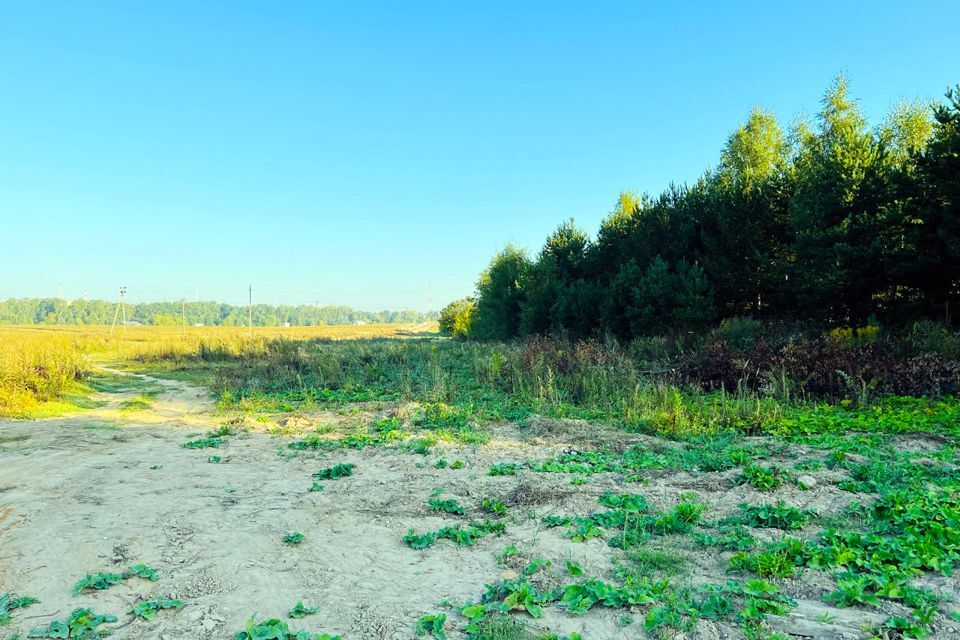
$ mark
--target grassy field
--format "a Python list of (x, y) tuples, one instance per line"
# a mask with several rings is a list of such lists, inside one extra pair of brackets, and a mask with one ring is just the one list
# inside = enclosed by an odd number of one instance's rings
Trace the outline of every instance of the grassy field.
[(94, 361), (117, 361), (137, 357), (152, 357), (174, 362), (195, 354), (210, 351), (226, 355), (256, 353), (272, 338), (300, 339), (317, 338), (336, 340), (405, 335), (436, 331), (435, 325), (412, 325), (393, 324), (307, 327), (255, 327), (252, 332), (244, 328), (210, 327), (119, 327), (112, 331), (109, 326), (71, 326), (49, 325), (0, 326), (0, 417), (42, 417), (87, 408), (86, 394), (91, 390), (83, 384)]
[[(271, 330), (190, 329), (186, 339), (172, 329), (135, 328), (109, 336), (103, 328), (62, 330), (14, 328), (3, 330), (5, 391), (21, 415), (43, 415), (88, 392), (101, 409), (72, 403), (76, 416), (64, 424), (41, 420), (0, 426), (0, 452), (13, 487), (19, 465), (62, 470), (57, 451), (68, 446), (83, 469), (56, 497), (39, 498), (30, 485), (15, 486), (9, 503), (47, 505), (19, 532), (3, 533), (5, 546), (23, 554), (22, 567), (12, 565), (6, 617), (19, 615), (13, 592), (57, 601), (65, 573), (86, 571), (82, 558), (111, 557), (110, 544), (159, 567), (116, 566), (105, 574), (90, 573), (77, 585), (95, 607), (97, 592), (122, 583), (159, 622), (138, 618), (128, 637), (331, 638), (290, 631), (301, 617), (348, 637), (416, 637), (521, 640), (629, 637), (772, 638), (806, 637), (951, 638), (960, 630), (960, 583), (952, 573), (960, 559), (960, 404), (954, 396), (904, 397), (857, 393), (827, 400), (784, 392), (785, 385), (729, 392), (673, 383), (629, 347), (597, 343), (473, 343), (440, 339), (423, 327), (370, 326)], [(98, 546), (67, 538), (74, 560), (64, 567), (30, 546), (30, 526), (68, 531), (77, 518), (105, 531)], [(120, 523), (113, 512), (76, 499), (102, 486), (139, 516)], [(167, 577), (158, 588), (139, 585), (153, 570)], [(243, 588), (220, 586), (243, 565)], [(215, 531), (209, 541), (184, 548), (185, 541)], [(229, 516), (244, 524), (226, 531), (219, 522)], [(111, 619), (93, 619), (90, 629), (109, 628)], [(191, 606), (210, 629), (198, 632)]]

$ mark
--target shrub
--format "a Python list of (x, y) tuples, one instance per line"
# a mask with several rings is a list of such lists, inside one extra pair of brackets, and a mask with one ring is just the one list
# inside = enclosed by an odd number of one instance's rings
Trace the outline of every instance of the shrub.
[(476, 309), (476, 305), (472, 299), (468, 298), (453, 301), (441, 310), (438, 320), (441, 332), (454, 338), (464, 338), (468, 336)]

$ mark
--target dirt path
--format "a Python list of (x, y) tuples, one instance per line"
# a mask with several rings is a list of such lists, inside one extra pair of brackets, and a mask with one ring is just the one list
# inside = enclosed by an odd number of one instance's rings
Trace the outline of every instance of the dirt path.
[[(187, 437), (219, 426), (205, 393), (183, 382), (157, 381), (166, 388), (150, 409), (130, 413), (119, 407), (137, 393), (98, 394), (108, 404), (79, 416), (49, 420), (0, 422), (0, 590), (38, 597), (41, 603), (15, 613), (12, 626), (3, 630), (25, 633), (32, 627), (65, 617), (81, 605), (128, 621), (127, 611), (141, 598), (177, 597), (188, 603), (182, 610), (162, 613), (152, 622), (135, 621), (114, 631), (117, 638), (226, 638), (242, 628), (249, 616), (282, 617), (299, 598), (320, 606), (319, 613), (291, 626), (343, 634), (345, 638), (411, 638), (417, 617), (435, 611), (442, 598), (460, 601), (475, 597), (503, 572), (493, 557), (509, 541), (492, 538), (466, 550), (442, 543), (426, 552), (411, 551), (400, 540), (409, 527), (420, 531), (451, 523), (428, 510), (425, 503), (433, 489), (445, 486), (468, 498), (486, 485), (493, 491), (517, 484), (512, 478), (485, 478), (486, 466), (503, 458), (495, 448), (449, 452), (469, 462), (460, 472), (416, 465), (424, 458), (382, 449), (331, 455), (323, 459), (277, 456), (285, 443), (255, 431), (231, 437), (222, 449), (189, 450), (181, 446)], [(88, 572), (119, 571), (139, 562), (159, 568), (159, 582), (132, 579), (104, 591), (72, 597), (71, 586)], [(355, 476), (325, 483), (323, 492), (307, 492), (314, 470), (340, 462), (356, 463)], [(295, 548), (282, 543), (282, 535), (293, 530), (305, 533), (306, 541)], [(538, 533), (535, 526), (515, 531), (511, 541), (526, 542)], [(213, 453), (222, 457), (221, 464), (206, 462)]]

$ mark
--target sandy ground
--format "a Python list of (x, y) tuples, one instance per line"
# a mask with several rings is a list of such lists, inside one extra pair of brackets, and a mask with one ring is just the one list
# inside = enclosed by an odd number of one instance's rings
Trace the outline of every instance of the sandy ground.
[[(516, 476), (490, 477), (484, 474), (492, 463), (543, 457), (567, 447), (639, 437), (570, 426), (545, 424), (520, 433), (503, 426), (489, 446), (436, 449), (428, 458), (384, 447), (288, 456), (287, 440), (253, 430), (230, 438), (222, 449), (188, 450), (181, 445), (188, 437), (222, 425), (225, 417), (215, 415), (205, 393), (182, 382), (159, 381), (166, 388), (150, 409), (130, 413), (117, 407), (132, 394), (100, 394), (107, 406), (68, 419), (0, 422), (0, 590), (38, 597), (42, 602), (14, 613), (12, 626), (0, 628), (0, 637), (64, 618), (81, 605), (120, 617), (112, 637), (158, 639), (230, 638), (255, 611), (259, 618), (282, 617), (298, 599), (319, 606), (320, 612), (290, 625), (355, 638), (412, 639), (418, 616), (441, 611), (440, 602), (479, 598), (486, 584), (511, 576), (533, 556), (543, 556), (562, 568), (564, 558), (583, 564), (588, 574), (610, 579), (612, 551), (602, 539), (576, 544), (562, 537), (562, 529), (544, 529), (538, 520), (545, 514), (588, 514), (599, 510), (596, 497), (608, 490), (641, 492), (660, 508), (670, 508), (683, 492), (692, 491), (710, 505), (709, 520), (731, 514), (739, 502), (771, 500), (748, 486), (731, 487), (727, 473), (697, 475), (673, 471), (651, 471), (645, 485), (625, 485), (612, 475), (596, 475), (590, 484), (572, 487), (569, 476), (521, 471)], [(458, 518), (430, 511), (425, 502), (436, 488), (459, 500), (476, 520), (483, 497), (497, 497), (511, 506), (505, 537), (488, 536), (473, 547), (459, 548), (444, 540), (422, 552), (409, 549), (400, 539), (410, 527), (420, 532), (457, 522)], [(778, 622), (786, 631), (813, 627), (806, 637), (842, 637), (877, 614), (845, 609), (832, 624), (810, 623), (821, 594), (833, 587), (828, 575), (806, 572), (786, 582), (785, 589), (801, 601), (802, 620)], [(585, 616), (572, 617), (552, 606), (537, 625), (560, 632), (580, 631), (588, 640), (644, 637), (641, 612), (625, 627), (621, 611), (595, 609)], [(138, 562), (158, 567), (160, 580), (130, 579), (108, 590), (72, 596), (72, 585), (87, 573), (120, 570)], [(826, 482), (814, 493), (785, 487), (772, 497), (825, 513), (839, 512), (852, 497)], [(677, 583), (725, 582), (722, 554), (693, 549), (687, 541), (660, 539), (651, 545), (686, 544), (693, 564)], [(138, 600), (167, 596), (185, 600), (183, 610), (162, 612), (152, 621), (133, 620), (127, 613)], [(323, 492), (308, 492), (312, 472), (339, 462), (355, 463), (354, 476), (325, 482)], [(735, 625), (701, 621), (694, 638), (740, 638), (743, 634)], [(523, 556), (503, 566), (495, 556), (510, 543), (523, 550)], [(467, 463), (461, 470), (436, 469), (430, 463), (440, 457)], [(280, 538), (292, 530), (304, 533), (307, 540), (294, 548)], [(448, 626), (451, 638), (459, 638), (460, 617), (454, 614)], [(940, 579), (939, 590), (957, 594), (957, 581)], [(946, 625), (934, 637), (956, 637)], [(222, 463), (208, 463), (209, 455), (221, 455)]]

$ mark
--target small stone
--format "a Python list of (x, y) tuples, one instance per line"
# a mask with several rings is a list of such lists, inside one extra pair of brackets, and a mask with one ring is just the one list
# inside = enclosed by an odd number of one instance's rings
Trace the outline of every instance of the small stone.
[(817, 482), (815, 478), (809, 475), (802, 475), (797, 478), (797, 485), (800, 489), (804, 490), (808, 490), (813, 488), (816, 486)]

